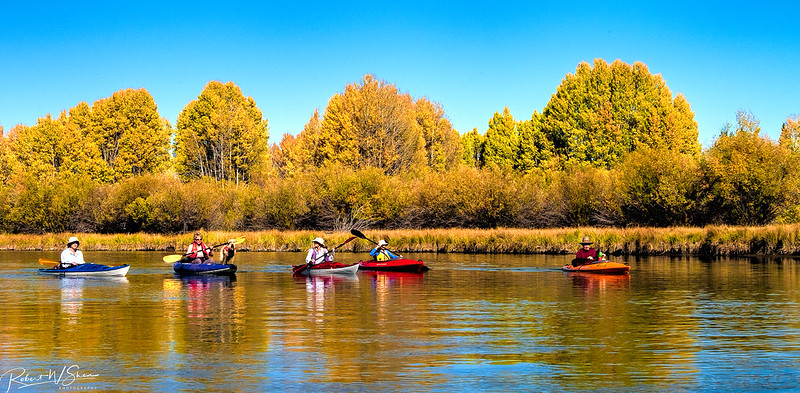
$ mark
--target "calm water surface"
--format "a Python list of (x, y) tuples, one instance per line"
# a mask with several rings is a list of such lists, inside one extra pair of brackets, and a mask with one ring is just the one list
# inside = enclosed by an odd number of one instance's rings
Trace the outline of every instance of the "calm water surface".
[[(304, 257), (296, 253), (237, 253), (238, 272), (235, 277), (179, 278), (160, 260), (164, 253), (138, 252), (120, 253), (86, 252), (86, 260), (112, 265), (126, 263), (133, 265), (126, 278), (58, 278), (36, 275), (37, 258), (58, 258), (58, 252), (0, 252), (0, 298), (3, 302), (0, 337), (0, 392), (72, 390), (121, 391), (401, 391), (735, 391), (800, 390), (800, 262), (790, 259), (732, 259), (705, 261), (692, 258), (627, 259), (633, 270), (626, 276), (584, 275), (559, 271), (569, 256), (535, 256), (428, 254), (406, 255), (425, 260), (433, 269), (425, 274), (360, 273), (351, 277), (292, 278), (289, 267)], [(358, 260), (355, 254), (339, 254), (339, 261)]]

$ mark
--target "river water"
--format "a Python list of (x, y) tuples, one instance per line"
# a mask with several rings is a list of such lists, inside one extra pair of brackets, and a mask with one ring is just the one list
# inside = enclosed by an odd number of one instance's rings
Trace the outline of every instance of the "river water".
[[(58, 252), (2, 252), (0, 267), (1, 330), (0, 341), (0, 391), (126, 391), (364, 391), (706, 391), (799, 390), (800, 381), (800, 263), (792, 259), (766, 259), (620, 258), (632, 266), (630, 275), (612, 276), (566, 273), (559, 270), (570, 256), (425, 254), (405, 255), (425, 261), (433, 269), (423, 274), (358, 273), (350, 277), (293, 278), (289, 267), (305, 256), (297, 253), (238, 253), (235, 262), (240, 268), (235, 277), (178, 278), (162, 260), (163, 252), (85, 252), (86, 260), (112, 265), (129, 263), (132, 267), (126, 278), (58, 278), (37, 275), (37, 258), (58, 258)], [(340, 262), (357, 261), (356, 254), (339, 254)]]

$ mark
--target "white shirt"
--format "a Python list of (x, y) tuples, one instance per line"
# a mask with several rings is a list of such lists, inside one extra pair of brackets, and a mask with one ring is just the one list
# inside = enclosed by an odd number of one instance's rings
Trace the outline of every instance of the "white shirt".
[(72, 248), (67, 248), (62, 251), (61, 255), (60, 260), (62, 264), (85, 264), (81, 250), (77, 250), (73, 252)]
[(328, 254), (324, 259), (322, 256), (329, 251), (326, 248), (322, 247), (318, 250), (312, 247), (308, 252), (306, 259), (306, 263), (317, 264), (321, 263), (325, 261), (333, 261), (333, 254)]

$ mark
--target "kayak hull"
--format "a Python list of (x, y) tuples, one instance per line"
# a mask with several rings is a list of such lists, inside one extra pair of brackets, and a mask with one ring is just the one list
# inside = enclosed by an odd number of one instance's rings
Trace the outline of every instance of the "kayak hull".
[(360, 270), (379, 271), (408, 272), (420, 273), (429, 270), (429, 267), (425, 266), (423, 261), (414, 260), (401, 258), (392, 260), (382, 261), (371, 260), (367, 261), (359, 261)]
[(630, 266), (626, 264), (608, 261), (602, 261), (594, 263), (577, 266), (569, 265), (565, 265), (562, 270), (570, 272), (596, 273), (601, 274), (625, 274), (629, 272)]
[(308, 268), (306, 265), (297, 265), (293, 266), (293, 273), (296, 274), (320, 275), (337, 274), (355, 274), (359, 267), (358, 263), (347, 265), (335, 262), (324, 262)]
[(177, 262), (173, 265), (173, 269), (177, 274), (184, 275), (233, 275), (237, 270), (237, 266), (233, 264), (197, 264)]
[(130, 265), (126, 264), (119, 266), (110, 266), (91, 263), (85, 263), (79, 265), (63, 269), (39, 269), (37, 273), (44, 275), (64, 276), (97, 277), (114, 277), (125, 276), (129, 270)]

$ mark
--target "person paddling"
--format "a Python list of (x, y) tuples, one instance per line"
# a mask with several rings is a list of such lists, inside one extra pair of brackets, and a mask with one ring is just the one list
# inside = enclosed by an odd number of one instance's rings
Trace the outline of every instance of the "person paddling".
[(80, 243), (77, 237), (74, 236), (69, 238), (66, 247), (66, 249), (61, 252), (59, 268), (66, 268), (79, 265), (80, 264), (84, 264), (85, 262), (83, 258), (82, 251), (78, 249), (80, 244)]
[(325, 246), (324, 239), (317, 237), (312, 242), (312, 247), (308, 251), (306, 259), (306, 263), (310, 266), (316, 265), (324, 262), (328, 262), (333, 261), (333, 253), (329, 253), (329, 252)]
[(580, 241), (581, 248), (577, 251), (576, 256), (572, 263), (573, 266), (579, 266), (592, 263), (598, 259), (598, 253), (596, 249), (591, 246), (593, 243), (588, 236), (584, 236), (581, 242)]
[(382, 239), (378, 241), (377, 245), (374, 249), (370, 251), (369, 255), (373, 257), (377, 261), (384, 261), (388, 260), (401, 258), (401, 257), (393, 253), (385, 247), (389, 245), (387, 244), (389, 243)]
[(189, 246), (186, 253), (186, 258), (190, 262), (194, 264), (206, 263), (209, 264), (213, 264), (216, 262), (212, 259), (213, 253), (213, 249), (207, 246), (203, 241), (202, 235), (199, 233), (194, 233), (193, 242)]

